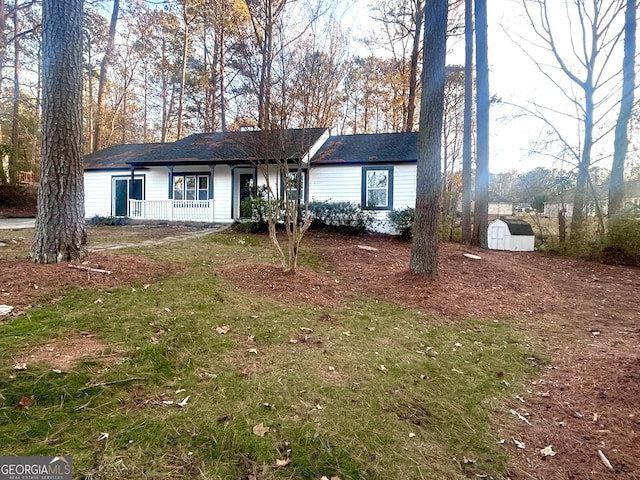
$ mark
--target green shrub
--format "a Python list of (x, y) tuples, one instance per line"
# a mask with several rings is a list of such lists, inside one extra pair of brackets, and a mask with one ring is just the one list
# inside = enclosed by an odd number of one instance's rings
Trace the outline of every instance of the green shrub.
[(259, 186), (254, 195), (246, 198), (241, 202), (240, 211), (242, 220), (235, 222), (233, 226), (234, 230), (246, 233), (259, 233), (268, 231), (269, 218), (277, 213), (273, 209), (278, 208), (279, 203), (268, 200), (268, 190), (266, 186)]
[(608, 231), (601, 244), (599, 252), (600, 260), (606, 263), (617, 265), (623, 265), (640, 266), (640, 219), (637, 218), (640, 213), (637, 209), (632, 211), (628, 211), (617, 216), (609, 220)]
[(266, 199), (258, 197), (259, 198), (247, 198), (242, 201), (241, 206), (241, 214), (242, 220), (234, 222), (234, 230), (249, 233), (258, 233), (268, 231), (268, 202)]
[(357, 234), (362, 234), (372, 225), (375, 219), (375, 214), (371, 211), (364, 210), (357, 204), (351, 202), (319, 201), (313, 200), (309, 205), (309, 210), (314, 218), (313, 228), (327, 229), (338, 233)]
[(128, 225), (130, 222), (130, 218), (127, 217), (103, 216), (96, 215), (88, 219), (84, 222), (89, 225), (104, 226), (115, 226)]
[(410, 207), (405, 207), (407, 208), (393, 210), (389, 212), (388, 217), (391, 224), (401, 238), (409, 239), (412, 238), (412, 230), (414, 219), (415, 209)]

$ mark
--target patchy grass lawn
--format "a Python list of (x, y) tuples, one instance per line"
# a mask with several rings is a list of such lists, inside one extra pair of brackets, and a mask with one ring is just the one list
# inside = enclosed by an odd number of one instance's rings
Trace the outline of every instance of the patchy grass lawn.
[(274, 259), (265, 238), (220, 234), (191, 240), (123, 250), (117, 254), (144, 256), (155, 262), (178, 266), (160, 280), (137, 280), (117, 288), (66, 289), (57, 303), (33, 309), (0, 325), (0, 443), (4, 455), (73, 455), (75, 477), (98, 479), (130, 478), (285, 479), (435, 479), (485, 476), (501, 479), (507, 468), (507, 456), (491, 423), (491, 414), (505, 415), (505, 399), (518, 393), (518, 385), (538, 373), (531, 349), (521, 335), (502, 321), (475, 319), (452, 323), (342, 287), (331, 275), (321, 256), (306, 248), (301, 261), (327, 282), (308, 289), (337, 285), (331, 302), (319, 304), (245, 292), (223, 275), (224, 267), (243, 264), (256, 279), (269, 269), (256, 267)]

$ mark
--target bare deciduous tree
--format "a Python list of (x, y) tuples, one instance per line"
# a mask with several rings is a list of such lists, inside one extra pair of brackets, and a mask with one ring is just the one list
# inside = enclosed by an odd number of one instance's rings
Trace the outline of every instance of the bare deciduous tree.
[[(620, 69), (613, 64), (615, 58), (619, 57), (619, 45), (624, 29), (624, 5), (626, 0), (571, 0), (560, 4), (547, 0), (523, 0), (524, 10), (537, 40), (534, 45), (540, 48), (545, 57), (537, 59), (536, 64), (539, 70), (555, 89), (566, 103), (566, 109), (559, 105), (540, 105), (535, 102), (524, 110), (544, 122), (551, 135), (559, 145), (559, 155), (571, 161), (577, 170), (577, 182), (574, 196), (570, 235), (570, 242), (574, 248), (578, 247), (586, 240), (585, 223), (589, 194), (593, 194), (602, 234), (604, 229), (601, 210), (589, 177), (589, 170), (599, 152), (594, 148), (613, 132), (611, 113), (621, 98), (620, 81)], [(534, 49), (522, 49), (535, 61)], [(564, 128), (568, 123), (572, 124), (573, 132), (567, 132)], [(579, 138), (573, 138), (577, 128)], [(567, 25), (565, 18), (571, 18)], [(547, 63), (550, 58), (553, 64)]]
[[(313, 218), (308, 209), (305, 184), (309, 169), (309, 160), (308, 153), (315, 138), (314, 130), (281, 130), (247, 131), (244, 147), (248, 156), (256, 168), (263, 183), (265, 196), (257, 207), (262, 210), (259, 215), (266, 217), (270, 239), (277, 253), (283, 272), (295, 274), (297, 270), (299, 249), (303, 237), (312, 224)], [(283, 247), (278, 232), (278, 227), (284, 227), (287, 247)]]
[(624, 193), (624, 180), (625, 162), (629, 145), (628, 132), (634, 101), (635, 79), (635, 60), (636, 54), (637, 0), (626, 0), (625, 15), (624, 38), (622, 98), (621, 98), (619, 115), (616, 123), (614, 141), (614, 153), (609, 185), (608, 204), (608, 213), (609, 217), (616, 215), (621, 210)]
[(92, 150), (96, 151), (103, 147), (102, 142), (102, 133), (104, 122), (104, 107), (107, 91), (108, 70), (112, 57), (114, 49), (116, 31), (119, 12), (119, 0), (114, 0), (106, 49), (101, 63), (98, 90), (94, 128)]

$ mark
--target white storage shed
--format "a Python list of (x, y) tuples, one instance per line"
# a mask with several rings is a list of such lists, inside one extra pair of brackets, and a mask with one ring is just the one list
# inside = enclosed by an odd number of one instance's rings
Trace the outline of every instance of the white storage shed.
[(500, 217), (489, 224), (488, 231), (488, 245), (489, 249), (497, 250), (520, 251), (533, 251), (535, 236), (532, 228), (530, 224), (523, 220), (504, 217)]

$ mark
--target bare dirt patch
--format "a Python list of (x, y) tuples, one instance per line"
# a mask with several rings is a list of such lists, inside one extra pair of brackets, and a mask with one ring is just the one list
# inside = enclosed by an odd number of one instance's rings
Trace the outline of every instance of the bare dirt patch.
[[(334, 306), (352, 295), (365, 294), (423, 311), (450, 322), (471, 318), (491, 318), (509, 322), (531, 338), (537, 349), (551, 359), (548, 364), (540, 364), (541, 377), (528, 386), (520, 399), (513, 399), (497, 427), (512, 460), (508, 477), (514, 479), (640, 479), (640, 473), (640, 350), (640, 269), (611, 266), (535, 253), (518, 253), (471, 250), (459, 245), (445, 244), (440, 247), (440, 279), (427, 281), (408, 272), (411, 244), (383, 236), (350, 237), (311, 232), (303, 244), (321, 256), (327, 275), (303, 269), (295, 276), (284, 275), (273, 265), (234, 265), (224, 268), (221, 274), (239, 288), (286, 303), (325, 307)], [(55, 301), (54, 294), (67, 285), (105, 289), (139, 280), (147, 283), (156, 276), (162, 275), (167, 266), (139, 257), (92, 253), (89, 259), (92, 267), (113, 270), (113, 277), (70, 269), (66, 265), (36, 266), (26, 259), (0, 259), (0, 303), (17, 305), (19, 311), (33, 304)], [(508, 409), (515, 409), (530, 421), (529, 425), (508, 413)], [(545, 457), (539, 450), (551, 445), (557, 455)], [(598, 449), (611, 461), (612, 470), (605, 466), (598, 453)], [(477, 254), (482, 260), (467, 259), (463, 253)], [(523, 442), (526, 449), (518, 449), (513, 439)]]
[(81, 360), (95, 360), (103, 364), (110, 364), (114, 363), (122, 357), (116, 353), (107, 345), (99, 341), (90, 334), (85, 333), (75, 337), (55, 340), (39, 346), (35, 347), (21, 355), (17, 363), (23, 363), (28, 368), (29, 364), (42, 362), (54, 369), (62, 371), (67, 371)]

